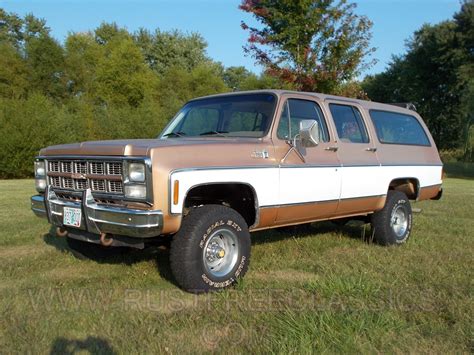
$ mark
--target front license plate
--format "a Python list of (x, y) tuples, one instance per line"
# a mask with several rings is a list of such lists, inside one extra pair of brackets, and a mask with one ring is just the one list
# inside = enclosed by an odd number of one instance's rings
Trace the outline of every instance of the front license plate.
[(63, 224), (68, 226), (79, 227), (81, 226), (81, 217), (82, 213), (81, 209), (76, 208), (64, 207), (63, 212)]

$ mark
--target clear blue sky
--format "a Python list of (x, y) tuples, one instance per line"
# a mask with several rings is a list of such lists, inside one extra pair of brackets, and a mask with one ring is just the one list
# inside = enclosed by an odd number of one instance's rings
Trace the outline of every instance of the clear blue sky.
[[(244, 56), (242, 47), (245, 43), (247, 35), (240, 27), (240, 20), (252, 23), (252, 17), (238, 9), (239, 0), (65, 0), (0, 0), (0, 6), (6, 10), (21, 15), (32, 13), (37, 17), (46, 19), (54, 37), (62, 42), (69, 31), (86, 31), (96, 28), (103, 21), (114, 22), (132, 31), (141, 27), (152, 29), (159, 28), (163, 30), (178, 29), (186, 32), (199, 32), (208, 43), (208, 55), (215, 60), (222, 62), (226, 66), (237, 66), (241, 65), (258, 74), (262, 69), (256, 66), (252, 58)], [(382, 72), (393, 54), (403, 54), (405, 41), (417, 29), (425, 23), (436, 23), (450, 18), (460, 7), (459, 0), (356, 0), (358, 13), (368, 16), (374, 22), (372, 46), (378, 48), (373, 57), (379, 61), (368, 73)]]

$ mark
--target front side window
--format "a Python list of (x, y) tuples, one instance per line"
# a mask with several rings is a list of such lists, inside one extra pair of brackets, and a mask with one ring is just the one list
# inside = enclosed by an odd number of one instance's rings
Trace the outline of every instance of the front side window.
[(376, 131), (378, 138), (381, 143), (411, 145), (431, 146), (429, 140), (424, 130), (417, 119), (414, 116), (410, 115), (393, 112), (376, 110), (370, 110), (370, 115)]
[(367, 130), (364, 123), (361, 115), (358, 109), (350, 105), (330, 104), (329, 106), (336, 128), (338, 136), (341, 142), (362, 143), (368, 143), (369, 141)]
[(320, 108), (315, 102), (297, 99), (288, 99), (286, 102), (282, 112), (277, 132), (277, 137), (286, 140), (292, 140), (299, 132), (300, 122), (303, 120), (314, 120), (318, 122), (320, 135), (319, 141), (324, 142), (329, 142), (329, 136), (327, 126)]
[(160, 136), (160, 138), (199, 137), (207, 136), (228, 137), (252, 137), (259, 138), (265, 135), (271, 122), (276, 104), (276, 97), (272, 94), (242, 94), (200, 99), (188, 103), (182, 108)]

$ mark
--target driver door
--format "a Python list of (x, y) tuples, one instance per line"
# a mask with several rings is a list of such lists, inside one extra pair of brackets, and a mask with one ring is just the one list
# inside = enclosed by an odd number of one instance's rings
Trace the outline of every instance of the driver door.
[[(304, 96), (288, 96), (281, 109), (280, 118), (274, 138), (278, 141), (276, 152), (280, 160), (279, 173), (280, 180), (279, 185), (279, 206), (276, 218), (276, 224), (288, 224), (314, 220), (333, 216), (337, 209), (340, 196), (341, 184), (341, 166), (336, 149), (334, 147), (334, 135), (317, 101)], [(318, 123), (320, 135), (318, 145), (314, 147), (303, 147), (297, 139), (295, 140), (297, 147), (293, 147), (289, 143), (298, 137), (301, 120), (313, 120)]]

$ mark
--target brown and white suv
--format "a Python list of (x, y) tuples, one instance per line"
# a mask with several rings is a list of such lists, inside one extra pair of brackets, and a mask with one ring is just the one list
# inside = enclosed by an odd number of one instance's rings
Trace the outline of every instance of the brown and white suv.
[(32, 211), (57, 227), (58, 234), (66, 236), (70, 247), (78, 255), (103, 256), (125, 248), (143, 248), (148, 244), (172, 236), (170, 257), (172, 271), (178, 283), (187, 291), (198, 292), (218, 289), (229, 286), (246, 273), (250, 259), (250, 232), (271, 228), (332, 219), (363, 218), (371, 222), (375, 240), (382, 245), (400, 244), (408, 239), (412, 226), (412, 213), (409, 200), (437, 199), (441, 196), (442, 166), (434, 141), (420, 116), (414, 111), (397, 106), (312, 93), (265, 90), (217, 95), (192, 100), (182, 108), (157, 139), (89, 142), (54, 146), (42, 149), (35, 163), (36, 187), (39, 193), (31, 198)]

